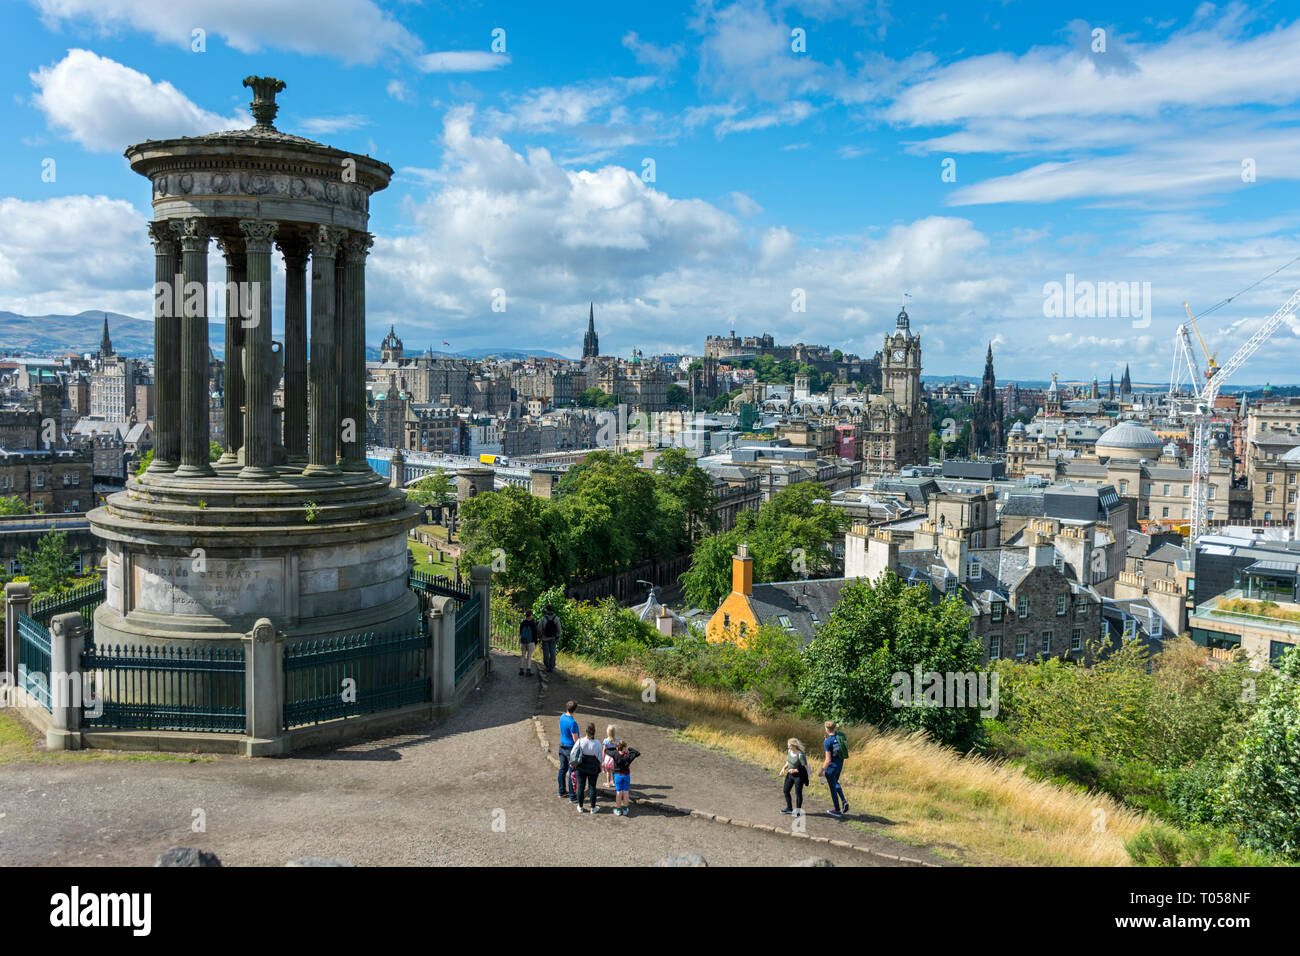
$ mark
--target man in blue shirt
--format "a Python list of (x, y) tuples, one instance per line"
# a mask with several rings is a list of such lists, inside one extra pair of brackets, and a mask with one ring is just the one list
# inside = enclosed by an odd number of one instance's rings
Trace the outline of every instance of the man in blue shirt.
[(570, 772), (569, 757), (573, 745), (580, 735), (580, 728), (574, 716), (577, 706), (575, 701), (570, 700), (566, 703), (565, 712), (559, 719), (560, 731), (559, 753), (560, 765), (557, 781), (559, 798), (567, 798), (574, 802), (578, 800), (577, 793), (569, 786), (569, 776)]
[(849, 813), (849, 804), (839, 783), (839, 777), (843, 764), (843, 756), (834, 721), (826, 721), (824, 725), (826, 734), (823, 746), (825, 761), (819, 775), (824, 778), (828, 785), (833, 803), (833, 809), (827, 813), (837, 819)]

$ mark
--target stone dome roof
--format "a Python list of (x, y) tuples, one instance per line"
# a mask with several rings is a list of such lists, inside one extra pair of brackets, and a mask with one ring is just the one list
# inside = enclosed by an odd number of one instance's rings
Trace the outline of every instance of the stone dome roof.
[(1300, 445), (1298, 445), (1282, 455), (1280, 460), (1291, 462), (1300, 462)]
[(1096, 441), (1096, 454), (1100, 457), (1122, 457), (1129, 458), (1158, 457), (1165, 443), (1151, 430), (1132, 421), (1123, 421), (1105, 431)]

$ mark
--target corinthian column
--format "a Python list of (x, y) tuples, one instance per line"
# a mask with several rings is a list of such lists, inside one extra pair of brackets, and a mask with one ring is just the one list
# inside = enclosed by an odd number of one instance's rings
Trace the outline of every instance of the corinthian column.
[(365, 262), (374, 238), (367, 233), (353, 233), (344, 241), (347, 252), (343, 307), (341, 416), (344, 420), (341, 446), (342, 470), (347, 471), (364, 471), (369, 469), (365, 459), (365, 443), (367, 412), (365, 396)]
[(191, 218), (180, 221), (184, 302), (181, 323), (181, 384), (180, 463), (176, 470), (177, 477), (201, 477), (215, 474), (209, 463), (209, 353), (207, 315), (207, 252), (209, 240), (202, 218)]
[(240, 478), (255, 479), (276, 478), (278, 474), (274, 467), (273, 456), (275, 418), (273, 413), (272, 346), (271, 242), (279, 223), (270, 220), (243, 219), (238, 222), (246, 244), (247, 276), (252, 298), (252, 314), (245, 329), (244, 361), (243, 365), (246, 388), (244, 411), (244, 466), (240, 473)]
[(243, 411), (245, 388), (242, 358), (244, 343), (243, 311), (253, 305), (241, 295), (247, 281), (246, 255), (243, 240), (232, 237), (223, 237), (217, 240), (226, 262), (225, 331), (225, 359), (223, 413), (223, 453), (218, 461), (219, 465), (237, 463), (240, 449), (244, 442)]
[(179, 245), (168, 221), (149, 223), (149, 232), (155, 247), (156, 271), (154, 311), (155, 331), (155, 367), (154, 458), (148, 470), (150, 474), (175, 472), (180, 457), (179, 424), (180, 335), (179, 326)]
[(284, 407), (283, 440), (286, 453), (291, 463), (303, 464), (306, 460), (308, 427), (307, 412), (307, 315), (306, 268), (309, 246), (307, 240), (297, 235), (287, 237), (282, 235), (277, 242), (284, 258), (286, 276), (284, 314)]
[(342, 229), (320, 226), (312, 238), (311, 351), (309, 370), (310, 456), (303, 475), (338, 475), (340, 470), (337, 464), (338, 421), (338, 397), (336, 367), (335, 313), (336, 309), (335, 272), (337, 251), (344, 234)]

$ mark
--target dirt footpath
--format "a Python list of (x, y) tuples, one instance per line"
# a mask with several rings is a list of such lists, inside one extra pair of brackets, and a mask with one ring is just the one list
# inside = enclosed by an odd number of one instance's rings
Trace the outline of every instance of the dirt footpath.
[[(343, 858), (359, 865), (649, 865), (670, 854), (698, 852), (712, 865), (784, 865), (816, 855), (842, 865), (879, 865), (889, 862), (852, 850), (691, 818), (636, 809), (630, 818), (582, 814), (556, 795), (555, 773), (539, 745), (531, 718), (538, 699), (538, 682), (519, 677), (512, 657), (497, 657), (495, 668), (456, 716), (406, 733), (326, 751), (306, 752), (280, 759), (206, 758), (197, 762), (40, 756), (0, 766), (0, 865), (152, 865), (158, 853), (170, 845), (196, 846), (215, 852), (226, 865), (279, 865), (302, 856)], [(670, 738), (666, 729), (633, 720), (618, 701), (593, 688), (558, 680), (548, 690), (547, 706), (572, 695), (583, 701), (581, 716), (630, 728), (624, 733), (646, 754), (634, 764), (633, 787), (648, 797), (781, 826), (779, 785), (759, 768)], [(807, 830), (860, 843), (871, 837), (839, 827), (837, 820), (809, 818)], [(880, 841), (897, 855), (925, 857), (907, 846)]]

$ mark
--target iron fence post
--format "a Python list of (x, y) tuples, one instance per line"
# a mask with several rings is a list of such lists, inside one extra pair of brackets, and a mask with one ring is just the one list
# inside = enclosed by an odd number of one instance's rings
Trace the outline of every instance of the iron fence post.
[(481, 654), (482, 659), (489, 661), (490, 670), (490, 641), (491, 637), (490, 598), (491, 569), (487, 566), (474, 565), (470, 573), (470, 581), (471, 597), (477, 595), (479, 599), (479, 619)]

